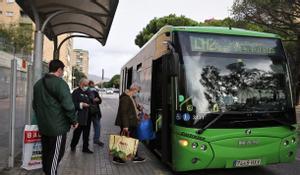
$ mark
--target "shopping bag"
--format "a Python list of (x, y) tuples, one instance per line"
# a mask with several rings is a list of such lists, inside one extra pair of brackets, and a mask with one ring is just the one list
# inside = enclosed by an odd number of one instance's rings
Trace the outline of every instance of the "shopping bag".
[(118, 157), (122, 159), (123, 160), (131, 160), (136, 154), (139, 142), (138, 140), (130, 137), (117, 135), (110, 135), (109, 144), (109, 148), (110, 154), (114, 156), (114, 157)]
[(145, 140), (150, 140), (155, 139), (155, 132), (153, 130), (153, 124), (150, 117), (146, 114), (143, 114), (141, 117), (139, 124), (137, 128), (137, 138), (142, 141)]
[(23, 150), (22, 161), (22, 165), (21, 167), (27, 170), (30, 170), (42, 168), (42, 153), (41, 136), (39, 132), (38, 127), (37, 125), (25, 125), (25, 127), (23, 137)]

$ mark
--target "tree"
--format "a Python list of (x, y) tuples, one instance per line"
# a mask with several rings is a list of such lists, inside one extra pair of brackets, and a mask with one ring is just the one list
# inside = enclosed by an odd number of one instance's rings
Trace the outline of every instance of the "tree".
[(135, 39), (135, 44), (141, 47), (149, 40), (150, 40), (153, 35), (159, 31), (162, 27), (166, 25), (181, 26), (218, 26), (229, 27), (229, 26), (241, 28), (258, 31), (268, 31), (262, 26), (258, 25), (254, 23), (249, 23), (248, 21), (242, 20), (237, 20), (229, 18), (226, 18), (222, 20), (211, 19), (203, 22), (198, 22), (192, 19), (184, 17), (183, 15), (178, 17), (174, 14), (169, 14), (171, 15), (159, 18), (155, 18), (151, 20), (143, 30), (139, 32)]
[(119, 88), (120, 80), (120, 75), (118, 74), (116, 75), (115, 75), (111, 78), (110, 82), (112, 86), (112, 87)]
[(8, 25), (0, 25), (0, 39), (1, 37), (3, 41), (4, 39), (3, 46), (3, 50), (11, 52), (13, 51), (12, 47), (7, 47), (10, 45), (14, 47), (14, 50), (16, 53), (29, 54), (31, 53), (32, 49), (33, 42), (32, 35), (33, 32), (32, 25), (27, 24), (23, 24), (17, 25), (12, 24)]
[(200, 23), (200, 26), (216, 26), (229, 27), (241, 28), (245, 29), (250, 30), (261, 32), (268, 32), (267, 28), (266, 28), (263, 26), (253, 23), (251, 23), (247, 21), (239, 19), (236, 19), (230, 18), (229, 17), (222, 20), (220, 20), (214, 19), (206, 20), (202, 23)]
[(169, 14), (171, 15), (159, 18), (155, 18), (151, 20), (143, 30), (139, 32), (135, 39), (135, 44), (139, 46), (140, 48), (149, 40), (150, 40), (153, 35), (159, 31), (162, 27), (166, 25), (181, 26), (196, 26), (200, 24), (198, 22), (186, 17), (182, 15), (181, 16), (177, 16), (174, 14)]
[(119, 88), (120, 80), (120, 75), (118, 74), (116, 75), (114, 75), (109, 82), (104, 82), (103, 85), (105, 88), (109, 88), (114, 87), (115, 88)]
[[(290, 55), (294, 56), (295, 66), (295, 70), (299, 67), (300, 63), (300, 4), (299, 0), (263, 0), (265, 1), (257, 0), (236, 0), (232, 8), (233, 13), (236, 19), (240, 20), (244, 20), (263, 26), (267, 28), (272, 32), (280, 34), (284, 39), (289, 40), (294, 40), (294, 43), (289, 42), (286, 44), (290, 52)], [(299, 79), (300, 71), (294, 73), (294, 80), (297, 84), (297, 88), (296, 93), (297, 101), (299, 104), (299, 96), (300, 88)]]
[(73, 84), (74, 88), (79, 85), (79, 81), (83, 78), (87, 78), (87, 77), (84, 73), (77, 69), (79, 68), (76, 67), (72, 67), (73, 75), (75, 77), (74, 82), (74, 86)]

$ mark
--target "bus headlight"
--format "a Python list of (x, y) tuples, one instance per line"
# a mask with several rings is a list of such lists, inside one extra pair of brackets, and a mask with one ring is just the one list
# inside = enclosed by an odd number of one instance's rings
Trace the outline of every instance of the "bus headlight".
[(188, 142), (189, 141), (185, 140), (181, 139), (183, 140), (179, 140), (179, 144), (184, 147), (188, 146)]
[(194, 164), (198, 162), (200, 159), (195, 157), (195, 158), (192, 159), (192, 163)]
[(285, 140), (283, 144), (285, 145), (283, 146), (288, 146), (289, 145), (289, 141), (287, 140)]
[(198, 143), (194, 142), (192, 144), (192, 148), (195, 149), (198, 147)]
[(202, 144), (200, 148), (202, 151), (206, 151), (207, 150), (207, 146), (204, 144)]
[(294, 145), (296, 142), (296, 138), (294, 136), (291, 140), (291, 141)]

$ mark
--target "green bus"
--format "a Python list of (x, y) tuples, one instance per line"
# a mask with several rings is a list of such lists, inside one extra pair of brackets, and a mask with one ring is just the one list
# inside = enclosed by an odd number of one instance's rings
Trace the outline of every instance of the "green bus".
[(165, 26), (146, 43), (139, 53), (126, 63), (122, 68), (121, 73), (120, 92), (124, 92), (133, 82), (140, 84), (142, 89), (136, 101), (144, 106), (144, 112), (151, 116), (156, 135), (155, 139), (145, 142), (149, 148), (158, 154), (162, 161), (170, 165), (173, 170), (178, 172), (214, 168), (234, 168), (256, 166), (262, 166), (271, 164), (291, 162), (295, 160), (298, 140), (296, 129), (296, 116), (292, 93), (291, 76), (288, 61), (280, 37), (274, 34), (258, 32), (235, 28), (219, 27), (181, 27)]

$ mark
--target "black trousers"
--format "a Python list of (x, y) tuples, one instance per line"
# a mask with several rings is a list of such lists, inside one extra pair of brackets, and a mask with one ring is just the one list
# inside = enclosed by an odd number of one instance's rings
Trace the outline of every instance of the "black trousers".
[(57, 169), (61, 160), (63, 156), (65, 151), (66, 137), (67, 134), (62, 134), (64, 135), (54, 136), (48, 136), (42, 135), (42, 140), (41, 138), (42, 144), (42, 160), (43, 170), (46, 175), (56, 175), (57, 173)]
[(82, 132), (83, 134), (82, 133), (83, 143), (83, 150), (87, 150), (89, 145), (89, 141), (90, 129), (91, 121), (89, 118), (87, 125), (85, 126), (79, 125), (78, 128), (75, 129), (73, 133), (73, 137), (71, 143), (71, 148), (75, 148), (77, 145), (79, 141), (81, 134)]

